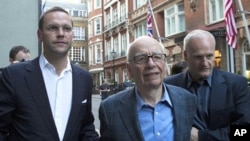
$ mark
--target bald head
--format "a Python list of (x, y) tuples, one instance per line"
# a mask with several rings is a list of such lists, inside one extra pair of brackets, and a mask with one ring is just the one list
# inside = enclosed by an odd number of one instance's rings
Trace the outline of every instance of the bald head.
[(191, 46), (192, 41), (195, 39), (206, 39), (210, 40), (212, 45), (215, 47), (215, 39), (213, 35), (209, 32), (204, 30), (196, 29), (198, 30), (194, 30), (188, 33), (184, 39), (184, 50), (188, 50)]
[(164, 49), (163, 48), (157, 40), (151, 37), (147, 36), (141, 36), (137, 38), (130, 44), (129, 48), (128, 46), (127, 57), (127, 62), (132, 59), (135, 55), (139, 53), (140, 55), (140, 49), (144, 49), (147, 50), (148, 48), (155, 47), (159, 48), (158, 51), (160, 53), (164, 53)]

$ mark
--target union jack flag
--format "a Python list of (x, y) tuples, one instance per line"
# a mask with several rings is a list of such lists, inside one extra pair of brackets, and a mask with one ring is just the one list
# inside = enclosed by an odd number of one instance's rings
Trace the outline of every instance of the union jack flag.
[(226, 40), (231, 47), (233, 48), (237, 48), (237, 38), (236, 33), (237, 35), (237, 29), (234, 16), (233, 9), (233, 0), (226, 0), (225, 3), (225, 11), (224, 15), (226, 27)]
[(150, 4), (148, 1), (148, 6), (147, 19), (147, 35), (151, 37), (153, 37), (152, 24), (152, 14), (150, 6)]

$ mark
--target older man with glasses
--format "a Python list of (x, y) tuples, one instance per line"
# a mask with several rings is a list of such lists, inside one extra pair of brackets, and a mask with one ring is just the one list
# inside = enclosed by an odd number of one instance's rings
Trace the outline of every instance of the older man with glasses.
[(128, 75), (135, 80), (136, 85), (131, 89), (122, 91), (115, 95), (109, 97), (101, 103), (99, 110), (101, 141), (161, 141), (165, 140), (170, 141), (185, 141), (189, 140), (194, 115), (196, 111), (196, 97), (185, 89), (165, 84), (163, 80), (166, 74), (166, 56), (163, 49), (158, 41), (148, 36), (143, 36), (138, 38), (132, 43), (128, 49), (127, 60), (127, 65)]

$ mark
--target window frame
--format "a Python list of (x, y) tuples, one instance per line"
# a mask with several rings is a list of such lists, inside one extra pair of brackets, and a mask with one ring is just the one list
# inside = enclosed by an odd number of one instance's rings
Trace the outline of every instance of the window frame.
[[(222, 20), (224, 20), (224, 4), (225, 0), (209, 0), (208, 3), (208, 24), (212, 24), (218, 22)], [(214, 2), (214, 5), (211, 4)]]
[[(170, 36), (174, 34), (181, 33), (179, 32), (184, 32), (186, 30), (185, 13), (184, 7), (184, 3), (173, 4), (172, 6), (165, 9), (164, 10), (164, 18), (165, 34), (166, 36)], [(178, 25), (180, 26), (175, 26)]]

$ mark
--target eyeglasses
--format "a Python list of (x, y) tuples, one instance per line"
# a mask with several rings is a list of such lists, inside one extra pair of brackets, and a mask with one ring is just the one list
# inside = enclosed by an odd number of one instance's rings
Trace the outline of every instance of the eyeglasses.
[(132, 60), (131, 58), (129, 61), (133, 61), (137, 64), (142, 64), (147, 63), (150, 57), (151, 57), (154, 62), (156, 62), (165, 61), (166, 57), (166, 54), (156, 54), (149, 56), (145, 54), (142, 55), (134, 56)]

